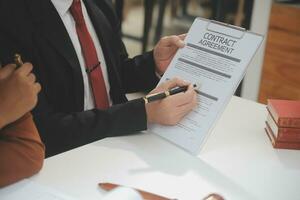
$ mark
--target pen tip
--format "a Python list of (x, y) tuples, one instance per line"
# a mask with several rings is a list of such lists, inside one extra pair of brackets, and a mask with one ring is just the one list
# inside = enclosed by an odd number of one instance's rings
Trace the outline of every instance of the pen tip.
[(197, 94), (200, 94), (200, 85), (202, 84), (198, 83), (197, 84), (193, 84), (194, 89)]

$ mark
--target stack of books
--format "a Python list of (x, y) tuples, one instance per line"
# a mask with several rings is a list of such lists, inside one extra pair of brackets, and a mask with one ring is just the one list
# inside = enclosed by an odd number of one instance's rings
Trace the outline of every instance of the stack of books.
[(272, 99), (268, 100), (267, 109), (269, 114), (267, 118), (265, 130), (274, 148), (287, 149), (300, 149), (300, 101), (280, 100)]

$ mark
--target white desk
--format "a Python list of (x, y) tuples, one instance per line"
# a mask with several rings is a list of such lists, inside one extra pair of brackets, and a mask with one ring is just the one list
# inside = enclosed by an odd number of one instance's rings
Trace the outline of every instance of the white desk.
[(128, 185), (171, 197), (175, 197), (181, 200), (199, 200), (206, 195), (212, 192), (217, 192), (221, 194), (227, 199), (246, 199), (279, 200), (300, 198), (300, 151), (284, 150), (277, 150), (273, 149), (264, 131), (264, 123), (267, 113), (264, 105), (234, 97), (231, 101), (207, 142), (199, 157), (194, 157), (157, 136), (146, 133), (130, 136), (105, 139), (59, 155), (46, 160), (43, 170), (32, 179), (38, 182), (52, 187), (84, 200), (98, 200), (105, 193), (97, 187), (97, 183), (101, 181), (115, 182)]

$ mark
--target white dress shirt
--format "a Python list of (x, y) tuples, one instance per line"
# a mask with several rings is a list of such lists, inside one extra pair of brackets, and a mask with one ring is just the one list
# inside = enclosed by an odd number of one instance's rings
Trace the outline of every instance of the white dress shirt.
[[(81, 68), (83, 78), (84, 86), (84, 110), (89, 110), (95, 108), (95, 104), (94, 101), (91, 87), (86, 70), (85, 63), (80, 44), (79, 39), (77, 35), (75, 22), (69, 10), (72, 4), (73, 0), (51, 0), (53, 4), (61, 18), (72, 42), (78, 58)], [(108, 79), (107, 66), (104, 57), (102, 49), (99, 41), (85, 6), (83, 2), (80, 0), (81, 2), (84, 19), (95, 46), (99, 60), (101, 63), (101, 68), (103, 75), (106, 87), (107, 93), (108, 91), (109, 104), (112, 105), (112, 102), (109, 95), (110, 87)]]

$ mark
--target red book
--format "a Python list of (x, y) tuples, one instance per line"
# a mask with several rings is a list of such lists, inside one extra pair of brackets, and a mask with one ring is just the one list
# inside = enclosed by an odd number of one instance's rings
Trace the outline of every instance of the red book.
[(270, 128), (272, 131), (276, 140), (278, 141), (287, 142), (300, 142), (300, 128), (285, 128), (287, 127), (282, 128), (278, 127), (275, 122), (271, 115), (269, 114), (267, 118), (266, 124), (268, 128)]
[(300, 101), (284, 100), (280, 100), (270, 99), (267, 106), (276, 123), (279, 127), (289, 127), (300, 128)]
[(275, 140), (274, 134), (273, 134), (271, 129), (267, 127), (266, 126), (265, 130), (271, 142), (273, 147), (275, 148), (282, 149), (293, 149), (300, 150), (300, 142), (296, 143), (298, 142), (280, 142)]

